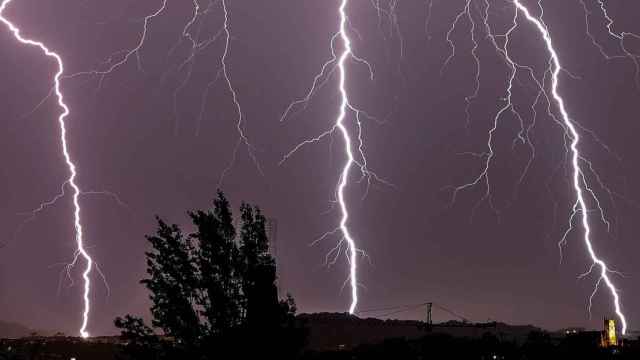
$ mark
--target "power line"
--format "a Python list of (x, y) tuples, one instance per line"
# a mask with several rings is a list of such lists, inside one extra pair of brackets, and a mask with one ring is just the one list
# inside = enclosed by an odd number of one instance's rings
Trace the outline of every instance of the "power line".
[(465, 322), (471, 322), (470, 320), (458, 313), (440, 304), (429, 301), (424, 302), (415, 304), (407, 304), (401, 305), (367, 309), (359, 311), (358, 314), (375, 313), (384, 311), (388, 311), (385, 313), (374, 315), (378, 317), (383, 317), (405, 312), (430, 304), (435, 307), (451, 315), (456, 318), (461, 320)]

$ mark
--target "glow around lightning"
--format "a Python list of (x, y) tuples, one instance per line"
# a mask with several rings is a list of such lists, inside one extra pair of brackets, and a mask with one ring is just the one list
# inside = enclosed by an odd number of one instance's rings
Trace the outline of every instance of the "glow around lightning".
[(577, 199), (574, 208), (574, 213), (579, 211), (583, 230), (583, 238), (590, 257), (593, 262), (600, 269), (600, 276), (598, 282), (604, 281), (611, 294), (616, 313), (621, 322), (622, 328), (622, 334), (626, 334), (627, 322), (621, 308), (618, 290), (614, 285), (610, 277), (610, 271), (605, 261), (598, 257), (596, 253), (590, 238), (591, 230), (588, 217), (588, 208), (584, 197), (584, 193), (590, 191), (586, 188), (586, 183), (580, 163), (582, 158), (578, 148), (580, 137), (577, 130), (566, 109), (564, 99), (559, 93), (558, 89), (559, 77), (562, 68), (557, 51), (554, 47), (548, 30), (545, 24), (539, 19), (531, 15), (527, 7), (522, 4), (519, 0), (513, 0), (514, 5), (522, 12), (528, 21), (534, 25), (544, 40), (547, 49), (551, 57), (553, 63), (552, 82), (551, 88), (553, 97), (560, 112), (563, 123), (569, 131), (571, 138), (571, 160), (573, 171), (573, 187), (575, 191)]
[(73, 190), (74, 224), (77, 249), (73, 261), (69, 266), (74, 266), (81, 257), (87, 264), (82, 274), (84, 282), (82, 321), (81, 326), (79, 331), (81, 336), (86, 339), (89, 335), (87, 329), (90, 311), (90, 295), (91, 285), (90, 276), (93, 266), (93, 260), (84, 247), (83, 236), (83, 230), (81, 220), (81, 208), (79, 202), (81, 191), (76, 182), (77, 173), (75, 164), (69, 152), (67, 141), (66, 125), (65, 120), (70, 112), (69, 108), (65, 102), (60, 86), (60, 80), (64, 72), (64, 66), (61, 57), (56, 53), (49, 49), (46, 45), (39, 41), (23, 37), (19, 28), (4, 16), (4, 12), (12, 0), (3, 0), (0, 4), (0, 20), (11, 32), (14, 36), (16, 40), (22, 44), (38, 48), (47, 56), (55, 60), (58, 69), (54, 77), (54, 90), (58, 104), (62, 111), (58, 117), (58, 121), (60, 129), (60, 140), (62, 148), (62, 153), (69, 171), (69, 177), (66, 181)]

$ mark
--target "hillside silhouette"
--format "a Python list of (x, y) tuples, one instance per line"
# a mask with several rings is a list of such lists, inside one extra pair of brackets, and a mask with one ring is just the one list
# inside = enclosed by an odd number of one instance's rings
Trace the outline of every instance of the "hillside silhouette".
[(0, 338), (16, 338), (25, 337), (29, 335), (35, 331), (27, 327), (17, 323), (8, 322), (0, 320)]

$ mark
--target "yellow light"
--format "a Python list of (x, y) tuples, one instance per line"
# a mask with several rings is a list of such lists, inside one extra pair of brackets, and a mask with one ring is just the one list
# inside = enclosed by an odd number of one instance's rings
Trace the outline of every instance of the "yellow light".
[(615, 321), (612, 319), (608, 320), (607, 321), (607, 332), (608, 342), (610, 346), (614, 346), (617, 345), (617, 341), (616, 326)]

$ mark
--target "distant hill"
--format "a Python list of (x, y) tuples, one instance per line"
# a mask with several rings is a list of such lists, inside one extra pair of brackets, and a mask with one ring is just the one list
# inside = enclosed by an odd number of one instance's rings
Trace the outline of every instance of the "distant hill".
[[(297, 318), (307, 324), (310, 330), (308, 348), (316, 350), (334, 350), (342, 348), (351, 348), (358, 345), (378, 343), (390, 338), (399, 338), (416, 339), (428, 334), (425, 323), (420, 321), (394, 320), (384, 320), (373, 318), (362, 319), (345, 313), (316, 313), (314, 314), (301, 314)], [(442, 333), (457, 337), (479, 338), (488, 332), (504, 340), (524, 341), (529, 333), (533, 331), (541, 331), (541, 329), (530, 325), (516, 326), (496, 322), (486, 323), (467, 323), (456, 321), (450, 321), (443, 323), (434, 324), (431, 333)]]
[(0, 338), (17, 338), (27, 336), (35, 331), (22, 325), (15, 323), (0, 321)]

